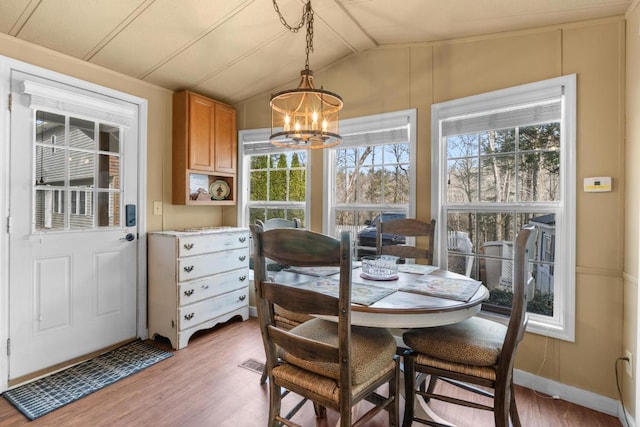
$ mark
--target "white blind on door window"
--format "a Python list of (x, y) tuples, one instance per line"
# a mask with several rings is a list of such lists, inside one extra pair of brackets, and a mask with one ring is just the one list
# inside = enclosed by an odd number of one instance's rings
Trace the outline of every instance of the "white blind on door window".
[(91, 96), (82, 94), (32, 81), (26, 80), (23, 82), (24, 93), (30, 95), (30, 109), (42, 109), (67, 115), (90, 118), (95, 120), (127, 126), (131, 126), (138, 110), (135, 105), (106, 98), (97, 100), (95, 93)]

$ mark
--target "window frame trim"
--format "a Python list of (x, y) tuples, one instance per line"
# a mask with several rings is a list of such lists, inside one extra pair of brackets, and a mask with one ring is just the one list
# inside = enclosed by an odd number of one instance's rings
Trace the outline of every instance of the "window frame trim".
[[(546, 93), (556, 87), (561, 87), (563, 96), (562, 109), (560, 153), (561, 151), (560, 191), (561, 197), (558, 209), (562, 212), (556, 220), (557, 227), (563, 231), (562, 235), (556, 234), (556, 254), (562, 253), (562, 261), (556, 264), (556, 277), (561, 284), (554, 291), (554, 307), (559, 307), (552, 317), (530, 314), (526, 331), (572, 342), (575, 342), (575, 324), (576, 226), (576, 98), (576, 74), (572, 74), (440, 103), (432, 105), (431, 129), (432, 133), (431, 152), (431, 202), (433, 218), (444, 218), (446, 206), (446, 181), (440, 172), (446, 169), (446, 150), (442, 150), (442, 121), (460, 116), (503, 110), (509, 106), (526, 104), (539, 99), (539, 94)], [(438, 265), (446, 265), (446, 240), (440, 236), (446, 236), (446, 221), (438, 221), (435, 239), (434, 259)], [(483, 311), (484, 315), (492, 318), (501, 316)], [(544, 203), (535, 206), (544, 208)]]
[[(409, 162), (410, 168), (408, 217), (416, 217), (416, 189), (417, 175), (416, 171), (417, 131), (417, 110), (409, 109), (358, 117), (339, 121), (341, 134), (378, 130), (380, 125), (390, 121), (392, 122), (403, 117), (408, 117), (410, 126), (409, 135), (409, 143), (411, 156)], [(340, 144), (323, 152), (323, 184), (328, 187), (323, 193), (322, 227), (325, 234), (334, 235), (335, 213), (335, 196), (336, 192), (335, 183), (335, 155), (336, 150), (342, 148)], [(375, 205), (384, 208), (385, 204)]]
[[(248, 210), (249, 196), (250, 168), (245, 163), (245, 157), (252, 155), (250, 154), (245, 154), (244, 145), (245, 138), (252, 141), (263, 139), (268, 142), (271, 132), (271, 128), (261, 128), (257, 129), (241, 130), (238, 133), (238, 158), (240, 166), (237, 176), (237, 193), (238, 199), (237, 222), (238, 226), (243, 227), (248, 227), (252, 224), (248, 223), (250, 215)], [(307, 151), (305, 191), (307, 195), (304, 205), (305, 215), (305, 226), (309, 226), (309, 217), (311, 210), (310, 194), (311, 188), (310, 182), (311, 172), (310, 150), (306, 149), (295, 149), (284, 147), (273, 146), (273, 148), (260, 154), (268, 155), (285, 152), (294, 151)], [(287, 202), (277, 201), (272, 203), (289, 203)]]

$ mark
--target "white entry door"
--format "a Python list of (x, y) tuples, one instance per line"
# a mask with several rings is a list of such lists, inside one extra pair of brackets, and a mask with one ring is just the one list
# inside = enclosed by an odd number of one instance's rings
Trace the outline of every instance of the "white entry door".
[(9, 380), (20, 378), (129, 339), (136, 337), (137, 277), (137, 231), (135, 210), (137, 198), (137, 106), (126, 102), (17, 71), (11, 71), (12, 100), (10, 136), (9, 317)]

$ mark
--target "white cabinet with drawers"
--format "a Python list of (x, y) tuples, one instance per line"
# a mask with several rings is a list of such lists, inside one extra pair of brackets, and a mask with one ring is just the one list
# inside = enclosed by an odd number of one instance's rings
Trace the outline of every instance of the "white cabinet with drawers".
[(175, 349), (184, 348), (195, 331), (209, 328), (239, 315), (245, 321), (249, 316), (248, 300), (249, 272), (249, 230), (245, 228), (221, 227), (217, 228), (149, 233), (148, 256), (148, 273), (149, 287), (148, 291), (149, 337), (159, 335), (168, 338)]

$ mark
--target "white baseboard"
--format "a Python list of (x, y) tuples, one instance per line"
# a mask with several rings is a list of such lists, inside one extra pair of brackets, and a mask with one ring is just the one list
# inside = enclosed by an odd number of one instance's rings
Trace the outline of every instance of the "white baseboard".
[(627, 411), (626, 414), (627, 418), (625, 420), (623, 413), (623, 409), (621, 404), (619, 404), (619, 413), (618, 418), (620, 421), (623, 427), (636, 427), (636, 425), (635, 421)]
[(617, 417), (624, 427), (636, 427), (635, 421), (627, 411), (628, 424), (627, 425), (622, 406), (618, 400), (610, 398), (591, 392), (564, 384), (523, 371), (519, 370), (514, 370), (514, 383), (521, 386), (585, 407)]

